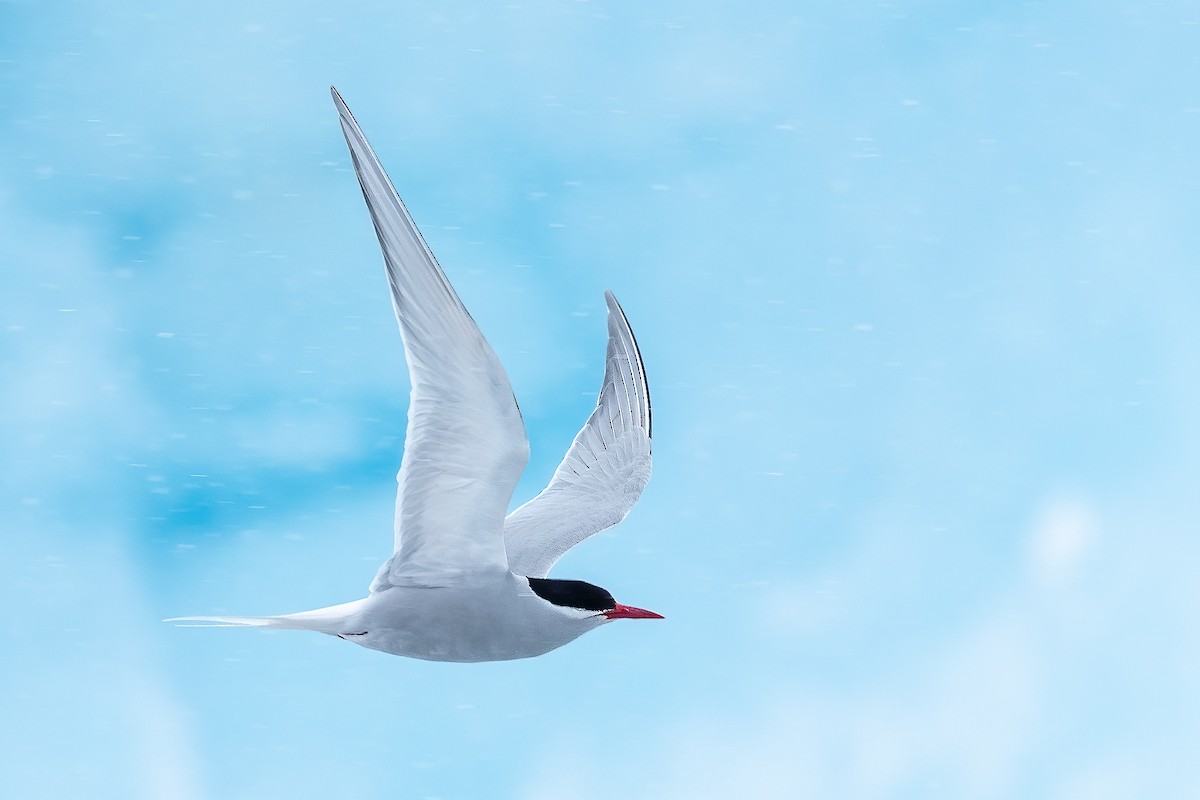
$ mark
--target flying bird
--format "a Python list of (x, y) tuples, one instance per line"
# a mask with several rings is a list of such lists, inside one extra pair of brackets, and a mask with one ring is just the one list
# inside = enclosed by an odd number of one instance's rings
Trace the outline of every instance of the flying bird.
[(547, 577), (564, 552), (594, 534), (622, 522), (645, 487), (651, 474), (651, 406), (643, 363), (628, 320), (612, 293), (607, 291), (608, 341), (604, 377), (596, 406), (544, 491), (506, 516), (511, 496), (530, 455), (521, 414), (503, 367), (447, 279), (341, 96), (332, 88), (333, 99), (381, 248), (410, 376), (411, 391), (405, 445), (398, 477), (393, 554), (379, 569), (365, 598), (311, 611), (263, 617), (181, 617), (168, 622), (317, 631), (390, 654), (437, 661), (474, 662), (527, 658), (547, 653), (608, 622), (619, 619), (659, 619), (660, 614), (618, 603), (606, 589), (585, 582)]

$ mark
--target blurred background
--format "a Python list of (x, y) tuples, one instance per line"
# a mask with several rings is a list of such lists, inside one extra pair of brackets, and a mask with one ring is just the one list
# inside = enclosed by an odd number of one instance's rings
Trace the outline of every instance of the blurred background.
[[(249, 1), (241, 4), (0, 2), (0, 636), (0, 783), (9, 797), (194, 798), (1178, 798), (1200, 796), (1200, 591), (1194, 578), (1200, 552), (1200, 271), (1200, 5), (1194, 2), (714, 2), (326, 3)], [(625, 602), (664, 612), (665, 622), (611, 625), (541, 659), (497, 664), (432, 664), (390, 657), (313, 634), (178, 629), (159, 621), (179, 614), (282, 613), (359, 598), (390, 549), (392, 506), (407, 406), (406, 374), (376, 244), (327, 92), (341, 89), (456, 287), (506, 366), (523, 410), (534, 454), (513, 505), (541, 489), (594, 402), (603, 368), (605, 287), (620, 297), (643, 347), (655, 406), (655, 478), (627, 522), (570, 553), (555, 574), (600, 583)]]

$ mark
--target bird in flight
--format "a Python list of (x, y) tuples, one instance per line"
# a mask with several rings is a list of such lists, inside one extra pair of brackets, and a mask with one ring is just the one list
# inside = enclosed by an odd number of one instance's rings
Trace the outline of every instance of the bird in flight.
[(565, 552), (588, 537), (623, 521), (651, 475), (651, 408), (644, 368), (629, 322), (613, 295), (607, 291), (608, 339), (604, 378), (595, 409), (576, 437), (546, 489), (506, 516), (511, 496), (530, 455), (523, 421), (504, 369), (448, 281), (341, 96), (333, 89), (333, 99), (380, 245), (409, 370), (411, 391), (404, 451), (398, 476), (393, 553), (378, 571), (365, 598), (311, 611), (264, 617), (181, 617), (169, 622), (317, 631), (390, 654), (437, 661), (474, 662), (527, 658), (547, 653), (614, 619), (660, 619), (660, 614), (618, 603), (606, 589), (585, 582), (547, 577), (550, 570)]

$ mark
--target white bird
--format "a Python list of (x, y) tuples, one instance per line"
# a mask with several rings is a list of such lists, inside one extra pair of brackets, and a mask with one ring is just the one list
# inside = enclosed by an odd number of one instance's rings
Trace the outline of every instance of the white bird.
[(645, 372), (631, 328), (613, 294), (606, 292), (609, 337), (604, 378), (597, 405), (543, 492), (506, 516), (505, 511), (530, 455), (524, 425), (505, 371), (445, 276), (339, 93), (331, 91), (383, 255), (410, 376), (411, 390), (406, 439), (398, 480), (393, 554), (378, 571), (365, 598), (312, 611), (264, 617), (181, 617), (169, 622), (309, 630), (328, 634), (383, 652), (427, 660), (473, 662), (524, 658), (545, 654), (614, 619), (662, 618), (653, 612), (617, 603), (608, 591), (586, 582), (546, 577), (561, 555), (582, 540), (625, 519), (651, 475), (651, 410)]

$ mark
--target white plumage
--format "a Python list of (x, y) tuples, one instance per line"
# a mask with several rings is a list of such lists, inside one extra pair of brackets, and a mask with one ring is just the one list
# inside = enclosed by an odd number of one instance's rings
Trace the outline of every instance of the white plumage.
[(520, 575), (545, 576), (565, 552), (591, 535), (622, 522), (637, 500), (651, 475), (651, 420), (649, 394), (643, 364), (628, 321), (612, 293), (606, 292), (609, 335), (605, 375), (596, 408), (576, 437), (548, 486), (540, 494), (511, 513), (505, 520), (504, 537), (511, 569)]
[(604, 379), (595, 410), (577, 436), (546, 489), (506, 517), (505, 510), (530, 454), (523, 423), (504, 369), (451, 286), (337, 90), (332, 92), (362, 190), (380, 243), (410, 375), (411, 393), (405, 447), (398, 479), (393, 555), (380, 568), (365, 599), (313, 611), (267, 617), (185, 617), (170, 621), (315, 630), (390, 653), (434, 660), (473, 661), (521, 658), (545, 653), (614, 618), (657, 618), (658, 614), (618, 604), (604, 589), (574, 581), (542, 580), (567, 549), (624, 519), (648, 482), (651, 470), (651, 411), (644, 367), (628, 321), (613, 295), (606, 292), (609, 338)]

